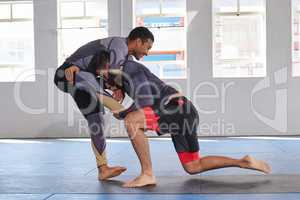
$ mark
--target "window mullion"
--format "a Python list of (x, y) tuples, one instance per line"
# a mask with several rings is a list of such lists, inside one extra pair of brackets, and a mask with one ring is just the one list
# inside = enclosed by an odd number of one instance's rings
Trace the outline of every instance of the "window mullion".
[(13, 7), (11, 2), (10, 4), (10, 19), (12, 22), (13, 18)]
[(86, 5), (87, 1), (85, 1), (87, 0), (83, 1), (83, 17), (87, 17), (86, 9)]
[(240, 11), (240, 0), (237, 0), (237, 11), (236, 15), (239, 16), (240, 16), (241, 12)]

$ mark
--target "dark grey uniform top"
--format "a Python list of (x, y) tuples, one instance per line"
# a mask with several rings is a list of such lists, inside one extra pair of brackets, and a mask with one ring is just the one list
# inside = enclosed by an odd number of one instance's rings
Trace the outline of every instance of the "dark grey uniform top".
[(103, 50), (108, 50), (110, 53), (110, 64), (111, 68), (118, 69), (128, 58), (128, 51), (127, 40), (126, 38), (118, 37), (107, 37), (109, 38), (100, 39), (93, 41), (90, 42), (84, 45), (74, 52), (71, 56), (67, 58), (65, 62), (74, 65), (78, 67), (82, 70), (85, 70), (90, 71), (89, 68), (94, 67), (95, 67), (94, 59), (96, 55), (100, 53)]
[(122, 90), (133, 99), (134, 103), (126, 110), (120, 113), (120, 117), (123, 118), (130, 112), (137, 109), (150, 106), (154, 110), (158, 113), (160, 109), (163, 105), (167, 101), (169, 96), (173, 94), (178, 93), (178, 91), (172, 87), (166, 84), (150, 71), (150, 70), (140, 63), (133, 61), (127, 60), (122, 69), (123, 73)]

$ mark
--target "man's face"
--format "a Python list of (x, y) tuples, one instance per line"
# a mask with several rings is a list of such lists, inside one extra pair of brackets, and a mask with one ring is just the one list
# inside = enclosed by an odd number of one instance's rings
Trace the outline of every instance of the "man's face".
[(149, 50), (152, 48), (153, 42), (151, 39), (147, 39), (149, 40), (143, 42), (140, 38), (136, 39), (135, 43), (135, 47), (132, 52), (132, 55), (138, 60), (140, 60), (143, 56), (148, 55)]

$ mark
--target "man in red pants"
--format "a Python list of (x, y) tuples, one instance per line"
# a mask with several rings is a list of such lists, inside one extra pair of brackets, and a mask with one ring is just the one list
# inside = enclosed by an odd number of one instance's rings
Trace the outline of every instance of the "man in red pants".
[(250, 156), (246, 156), (240, 159), (220, 156), (210, 156), (200, 157), (199, 152), (199, 145), (197, 135), (197, 129), (199, 122), (199, 117), (196, 109), (192, 103), (185, 97), (172, 87), (167, 85), (152, 73), (143, 65), (134, 61), (126, 61), (119, 72), (115, 71), (107, 71), (108, 66), (103, 66), (96, 72), (104, 77), (107, 86), (111, 89), (121, 89), (135, 101), (128, 109), (120, 111), (114, 111), (116, 117), (125, 119), (126, 128), (141, 165), (141, 174), (136, 178), (126, 183), (123, 187), (139, 187), (156, 184), (156, 180), (153, 173), (149, 149), (148, 141), (144, 131), (151, 130), (157, 131), (158, 135), (167, 134), (171, 134), (172, 141), (181, 163), (185, 171), (189, 174), (196, 174), (210, 170), (228, 167), (236, 167), (248, 169), (257, 170), (267, 174), (272, 170), (266, 162), (258, 160)]

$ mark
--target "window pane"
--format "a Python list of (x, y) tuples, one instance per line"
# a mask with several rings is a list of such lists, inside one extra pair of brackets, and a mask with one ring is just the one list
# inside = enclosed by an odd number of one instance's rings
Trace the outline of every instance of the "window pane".
[(179, 78), (186, 77), (186, 70), (184, 66), (184, 64), (176, 63), (172, 64), (165, 64), (163, 68), (164, 79), (165, 78)]
[(240, 0), (240, 6), (241, 12), (252, 12), (250, 11), (259, 12), (263, 12), (264, 14), (265, 10), (265, 1), (263, 0)]
[(162, 6), (162, 13), (165, 14), (178, 14), (176, 15), (180, 14), (185, 15), (186, 9), (186, 2), (182, 0), (164, 0)]
[[(213, 4), (214, 10), (214, 12), (237, 12), (238, 10), (238, 9), (242, 12), (265, 12), (265, 1), (263, 0), (214, 0)], [(239, 1), (239, 7), (238, 5), (237, 1), (238, 3)]]
[(81, 46), (93, 40), (101, 38), (107, 37), (107, 32), (105, 29), (101, 29), (97, 28), (99, 29), (64, 29), (60, 30), (60, 62), (62, 62), (69, 56), (77, 49)]
[(26, 4), (21, 3), (17, 3), (12, 5), (12, 10), (13, 18), (27, 18), (32, 19), (33, 17), (33, 4), (31, 3), (26, 3)]
[(108, 14), (108, 12), (107, 1), (95, 1), (93, 2), (87, 2), (86, 5), (86, 15), (89, 16), (97, 16), (101, 18), (107, 18)]
[(96, 28), (104, 26), (106, 26), (106, 20), (102, 20), (93, 18), (89, 19), (73, 19), (63, 20), (62, 23), (62, 27), (65, 28), (94, 28), (92, 27)]
[[(136, 0), (136, 26), (147, 26), (154, 35), (155, 39), (154, 44), (148, 56), (145, 56), (142, 61), (152, 72), (162, 78), (186, 78), (186, 31), (185, 24), (186, 4), (186, 0), (170, 0), (156, 1)], [(142, 10), (146, 8), (154, 12), (146, 12)]]
[[(28, 70), (34, 71), (34, 46), (33, 25), (33, 21), (29, 22), (15, 22), (11, 23), (7, 22), (0, 22), (0, 29), (3, 31), (0, 31), (0, 81), (14, 81), (20, 74), (24, 72), (28, 72)], [(36, 77), (32, 76), (27, 79), (22, 81), (34, 81)]]
[(0, 3), (0, 19), (10, 19), (11, 17), (10, 5), (8, 4), (4, 4)]
[(136, 14), (137, 16), (144, 15), (156, 15), (160, 14), (160, 0), (136, 0), (135, 2), (136, 10)]
[(293, 66), (292, 75), (295, 76), (300, 76), (300, 29), (299, 25), (300, 21), (300, 1), (298, 0), (293, 0), (293, 7), (292, 5), (293, 13), (292, 11), (293, 17), (293, 28), (292, 26), (293, 31), (293, 35), (292, 54), (292, 62)]
[(164, 50), (162, 51), (177, 50), (184, 51), (186, 44), (186, 34), (183, 28), (173, 28), (169, 27), (171, 28), (156, 29), (158, 28), (150, 28), (151, 32), (153, 33), (155, 37), (155, 41), (152, 49), (151, 50), (155, 51)]
[[(58, 22), (59, 44), (59, 62), (62, 62), (69, 56), (77, 49), (81, 46), (91, 41), (98, 39), (103, 38), (108, 36), (108, 32), (107, 19), (108, 19), (107, 12), (107, 0), (89, 0), (83, 1), (73, 0), (75, 1), (67, 0), (69, 1), (63, 0), (63, 4), (61, 0), (59, 10), (67, 9), (66, 4), (72, 5), (79, 9), (81, 6), (82, 13), (75, 18), (74, 19), (73, 9), (67, 8), (73, 12), (66, 13), (65, 11), (60, 12), (65, 14), (58, 17), (59, 23)], [(64, 18), (67, 16), (73, 18)], [(85, 1), (85, 6), (83, 5)]]
[(83, 2), (61, 2), (60, 8), (61, 16), (62, 17), (80, 17), (84, 16), (84, 6)]
[[(213, 77), (262, 77), (266, 75), (266, 35), (265, 14), (260, 12), (260, 10), (255, 10), (258, 12), (251, 12), (254, 11), (250, 9), (246, 12), (241, 12), (238, 17), (235, 12), (231, 14), (225, 13), (229, 10), (228, 8), (236, 6), (236, 1), (221, 1), (215, 0), (214, 9), (222, 12), (214, 12), (214, 56)], [(248, 1), (241, 1), (241, 7), (247, 8), (260, 6), (259, 2), (256, 5), (254, 0), (252, 3)]]

